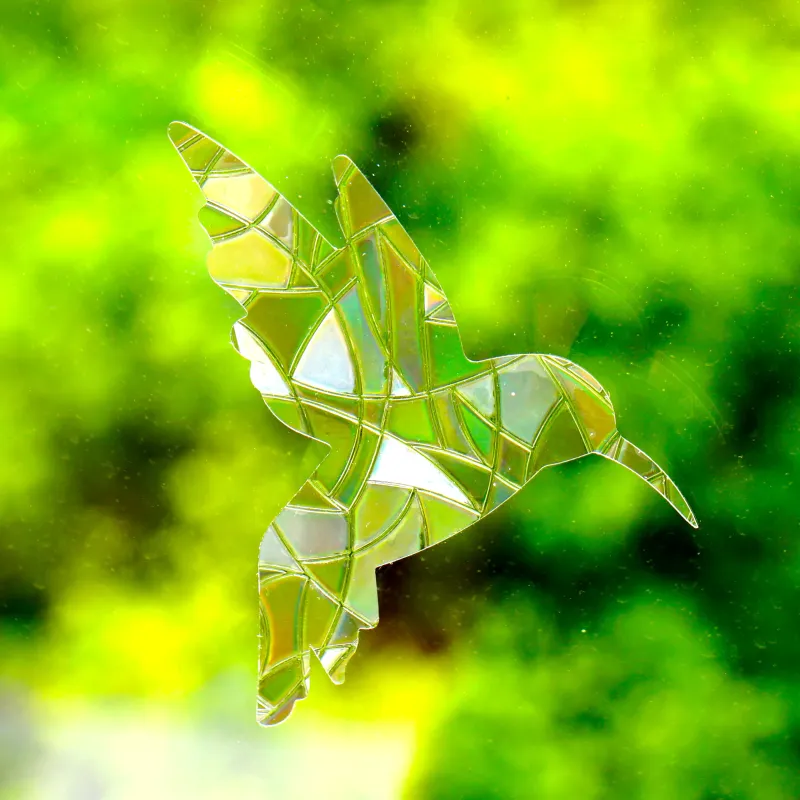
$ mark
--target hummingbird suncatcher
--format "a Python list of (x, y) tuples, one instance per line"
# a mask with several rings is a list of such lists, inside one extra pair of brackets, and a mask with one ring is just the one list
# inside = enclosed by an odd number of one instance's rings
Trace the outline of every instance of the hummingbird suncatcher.
[(309, 689), (310, 659), (313, 652), (334, 682), (343, 682), (347, 663), (357, 649), (359, 631), (378, 625), (376, 568), (428, 548), (467, 528), (509, 499), (543, 468), (595, 453), (622, 465), (643, 479), (696, 528), (695, 517), (675, 484), (653, 460), (619, 434), (609, 394), (588, 372), (564, 358), (546, 355), (513, 355), (474, 362), (465, 357), (457, 325), (443, 290), (425, 259), (383, 200), (349, 158), (340, 155), (332, 162), (338, 191), (336, 213), (346, 244), (336, 249), (261, 176), (228, 150), (192, 127), (176, 122), (169, 127), (170, 138), (207, 199), (200, 218), (214, 245), (207, 261), (212, 278), (242, 305), (247, 314), (233, 326), (234, 347), (251, 362), (251, 380), (275, 415), (295, 431), (329, 445), (329, 453), (265, 531), (258, 560), (261, 628), (257, 717), (265, 726), (283, 721)]

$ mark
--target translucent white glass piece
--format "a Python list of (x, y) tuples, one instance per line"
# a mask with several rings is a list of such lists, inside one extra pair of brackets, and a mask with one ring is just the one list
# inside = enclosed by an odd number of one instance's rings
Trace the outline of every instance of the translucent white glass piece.
[(500, 371), (499, 376), (501, 403), (501, 419), (506, 428), (524, 441), (532, 442), (535, 435), (547, 414), (559, 397), (558, 387), (537, 358), (528, 357), (511, 364)]
[(293, 240), (292, 207), (283, 197), (280, 197), (260, 224), (261, 227), (289, 246), (291, 246)]
[(255, 361), (251, 363), (250, 377), (254, 386), (262, 395), (278, 397), (290, 397), (291, 393), (288, 386), (271, 361)]
[(494, 374), (489, 374), (471, 382), (458, 386), (458, 392), (468, 399), (475, 407), (480, 412), (487, 417), (491, 417), (494, 413), (495, 398), (494, 383)]
[(285, 508), (276, 519), (276, 524), (297, 554), (304, 558), (313, 558), (323, 556), (330, 556), (346, 549), (348, 544), (348, 524), (340, 514), (322, 511), (292, 508)]
[(332, 308), (314, 333), (306, 347), (296, 369), (294, 378), (302, 383), (331, 392), (344, 393), (353, 392), (355, 385), (354, 372), (344, 335), (335, 312)]
[(393, 369), (392, 372), (392, 377), (391, 394), (394, 396), (411, 396), (412, 393), (410, 389), (400, 376), (397, 371)]
[(274, 525), (270, 525), (263, 538), (259, 550), (259, 562), (271, 566), (277, 566), (291, 568), (295, 566), (295, 561), (282, 542), (275, 530)]
[(445, 296), (435, 288), (426, 283), (424, 287), (424, 304), (426, 312), (428, 313), (432, 312), (435, 308), (445, 302), (446, 300)]
[(248, 329), (240, 322), (236, 322), (233, 327), (235, 339), (235, 346), (239, 353), (245, 358), (251, 361), (269, 361), (269, 357), (262, 346)]
[(461, 489), (438, 467), (420, 453), (398, 439), (384, 435), (375, 466), (369, 478), (372, 482), (423, 489), (469, 506), (470, 502)]

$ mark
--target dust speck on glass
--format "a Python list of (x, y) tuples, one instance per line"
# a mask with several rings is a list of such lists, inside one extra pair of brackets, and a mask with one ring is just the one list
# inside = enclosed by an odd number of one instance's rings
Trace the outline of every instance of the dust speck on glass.
[(207, 261), (212, 278), (246, 308), (246, 316), (234, 325), (233, 346), (251, 362), (251, 379), (271, 410), (290, 428), (329, 445), (329, 454), (267, 529), (259, 551), (261, 641), (257, 717), (266, 726), (283, 721), (309, 689), (310, 659), (314, 652), (333, 682), (342, 682), (361, 630), (376, 627), (379, 616), (375, 568), (428, 548), (462, 531), (506, 501), (543, 468), (594, 453), (620, 464), (640, 476), (696, 528), (695, 517), (675, 484), (654, 461), (618, 433), (609, 393), (585, 370), (563, 358), (545, 355), (513, 355), (474, 362), (465, 357), (456, 323), (443, 290), (423, 256), (382, 199), (349, 158), (340, 155), (332, 163), (338, 190), (336, 212), (346, 245), (337, 250), (263, 178), (233, 154), (191, 126), (175, 122), (169, 136), (207, 198), (200, 218), (214, 245)]

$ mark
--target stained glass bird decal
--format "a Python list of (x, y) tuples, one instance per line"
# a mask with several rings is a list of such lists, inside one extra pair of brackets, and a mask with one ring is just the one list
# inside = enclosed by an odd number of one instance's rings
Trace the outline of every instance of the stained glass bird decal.
[(520, 354), (474, 362), (465, 357), (456, 322), (443, 290), (425, 259), (389, 208), (349, 158), (340, 155), (332, 162), (338, 191), (336, 213), (346, 244), (336, 249), (260, 175), (232, 153), (193, 127), (176, 121), (168, 128), (171, 140), (207, 199), (199, 217), (213, 243), (207, 264), (212, 278), (241, 304), (247, 314), (233, 326), (234, 348), (251, 362), (251, 379), (273, 413), (293, 430), (328, 445), (329, 453), (266, 530), (259, 551), (260, 646), (257, 718), (265, 726), (283, 721), (308, 691), (312, 652), (335, 683), (342, 682), (361, 630), (376, 627), (379, 617), (375, 569), (440, 543), (489, 514), (546, 467), (595, 453), (630, 469), (667, 500), (695, 528), (695, 517), (675, 484), (651, 458), (620, 435), (608, 392), (586, 371), (562, 357)]

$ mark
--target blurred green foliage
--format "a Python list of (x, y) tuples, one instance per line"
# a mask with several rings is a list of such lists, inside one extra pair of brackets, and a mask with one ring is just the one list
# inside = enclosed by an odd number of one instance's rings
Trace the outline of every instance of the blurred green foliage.
[[(800, 661), (796, 465), (800, 439), (800, 278), (800, 8), (791, 2), (544, 0), (331, 2), (33, 0), (5, 9), (0, 27), (0, 180), (5, 270), (0, 301), (0, 679), (35, 698), (192, 698), (235, 665), (255, 665), (255, 557), (261, 531), (309, 472), (313, 459), (265, 410), (227, 339), (238, 309), (204, 274), (205, 240), (195, 215), (202, 202), (166, 139), (166, 125), (176, 117), (197, 125), (252, 163), (335, 242), (330, 158), (345, 151), (368, 173), (425, 252), (450, 297), (471, 357), (541, 351), (569, 355), (611, 389), (622, 431), (665, 466), (692, 503), (702, 527), (694, 533), (632, 477), (608, 464), (582, 462), (546, 473), (476, 530), (381, 573), (382, 625), (364, 639), (353, 681), (382, 681), (381, 655), (401, 646), (417, 665), (441, 656), (448, 668), (438, 706), (402, 696), (434, 720), (420, 740), (407, 782), (408, 797), (788, 799), (800, 795)], [(0, 757), (0, 781), (12, 791), (22, 777)], [(347, 685), (337, 690), (340, 715), (347, 703)]]

